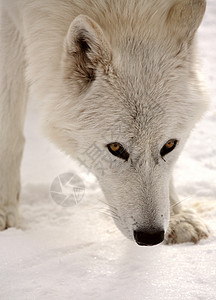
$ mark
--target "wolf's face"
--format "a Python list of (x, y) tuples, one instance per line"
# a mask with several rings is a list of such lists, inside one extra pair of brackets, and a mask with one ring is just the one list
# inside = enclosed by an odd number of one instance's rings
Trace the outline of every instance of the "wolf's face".
[[(53, 138), (66, 152), (75, 156), (96, 175), (104, 192), (115, 222), (121, 231), (129, 238), (134, 239), (141, 245), (151, 245), (161, 242), (169, 223), (170, 208), (169, 197), (169, 188), (173, 166), (180, 153), (193, 125), (200, 116), (204, 106), (200, 102), (200, 96), (197, 95), (198, 83), (191, 65), (191, 46), (193, 35), (201, 20), (202, 12), (197, 20), (189, 30), (185, 25), (179, 30), (179, 21), (171, 15), (176, 13), (174, 6), (167, 13), (163, 30), (156, 27), (151, 35), (133, 34), (133, 30), (120, 39), (116, 47), (111, 46), (98, 24), (88, 17), (79, 15), (72, 23), (67, 33), (62, 64), (62, 84), (61, 95), (65, 100), (56, 112), (55, 123), (51, 125)], [(173, 32), (169, 27), (168, 20), (173, 26)]]

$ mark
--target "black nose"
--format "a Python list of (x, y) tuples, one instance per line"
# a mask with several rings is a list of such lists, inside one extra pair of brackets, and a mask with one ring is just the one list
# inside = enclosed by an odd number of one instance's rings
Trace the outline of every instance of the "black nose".
[(150, 246), (155, 245), (161, 243), (164, 239), (164, 230), (160, 231), (153, 232), (149, 231), (144, 231), (136, 230), (138, 231), (134, 231), (134, 237), (137, 244), (141, 246)]

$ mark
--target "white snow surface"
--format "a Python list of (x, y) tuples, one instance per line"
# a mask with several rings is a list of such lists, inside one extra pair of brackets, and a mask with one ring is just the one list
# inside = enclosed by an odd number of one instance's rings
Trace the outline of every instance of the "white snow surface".
[[(216, 142), (216, 40), (216, 0), (209, 0), (205, 17), (199, 31), (199, 42), (204, 74), (212, 101), (209, 111), (194, 130), (176, 166), (175, 174), (177, 191), (184, 205), (194, 206), (205, 219), (211, 230), (211, 237), (195, 245), (191, 243), (169, 246), (162, 244), (151, 247), (140, 247), (133, 242), (126, 239), (115, 226), (104, 203), (104, 197), (96, 180), (86, 169), (60, 152), (40, 134), (37, 104), (35, 100), (29, 103), (25, 131), (27, 141), (22, 166), (22, 180), (23, 186), (20, 207), (20, 229), (10, 228), (0, 233), (0, 300), (17, 300), (98, 299), (151, 300), (186, 299), (212, 300), (216, 299)], [(67, 172), (74, 172), (82, 178), (86, 188), (85, 195), (82, 201), (76, 205), (67, 208), (57, 205), (49, 196), (50, 185), (56, 176)]]

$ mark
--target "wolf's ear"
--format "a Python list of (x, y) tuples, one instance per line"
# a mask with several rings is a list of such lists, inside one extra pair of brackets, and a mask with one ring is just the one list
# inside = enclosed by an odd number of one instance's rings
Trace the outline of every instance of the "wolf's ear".
[(206, 5), (206, 1), (204, 0), (176, 0), (178, 1), (173, 1), (174, 3), (170, 9), (169, 8), (169, 12), (167, 16), (167, 23), (170, 29), (176, 36), (178, 40), (178, 41), (182, 42), (186, 40), (187, 41), (191, 41), (202, 20), (205, 11)]
[(106, 68), (108, 63), (111, 61), (111, 48), (109, 43), (106, 39), (102, 30), (98, 24), (90, 18), (84, 15), (80, 15), (74, 19), (70, 26), (66, 36), (65, 44), (67, 67), (67, 77), (75, 78), (77, 83), (80, 85), (81, 90), (85, 89), (88, 84), (95, 80), (96, 70), (100, 63), (102, 67)]

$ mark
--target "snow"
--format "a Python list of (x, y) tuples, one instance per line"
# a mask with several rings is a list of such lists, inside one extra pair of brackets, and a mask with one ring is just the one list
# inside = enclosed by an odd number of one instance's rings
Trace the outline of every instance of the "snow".
[[(199, 31), (200, 52), (203, 59), (203, 69), (209, 89), (212, 101), (209, 111), (200, 123), (196, 126), (176, 167), (175, 177), (177, 189), (181, 199), (185, 205), (193, 205), (205, 219), (211, 229), (212, 234), (210, 238), (202, 241), (196, 245), (190, 243), (168, 246), (162, 244), (152, 247), (139, 247), (133, 242), (128, 240), (118, 231), (107, 211), (102, 193), (95, 178), (76, 162), (70, 159), (57, 150), (44, 138), (38, 132), (39, 124), (37, 106), (37, 101), (29, 103), (25, 132), (27, 140), (22, 167), (22, 177), (23, 187), (20, 206), (20, 213), (22, 217), (19, 229), (12, 228), (0, 233), (0, 300), (69, 299), (122, 299), (185, 300), (189, 299), (210, 300), (216, 299), (216, 138), (215, 128), (216, 122), (216, 49), (215, 45), (216, 27), (216, 4), (215, 0), (209, 0), (206, 15)], [(56, 204), (49, 196), (49, 188), (55, 177), (65, 172), (74, 172), (81, 177), (86, 187), (85, 196), (78, 204), (70, 207), (62, 207)]]

